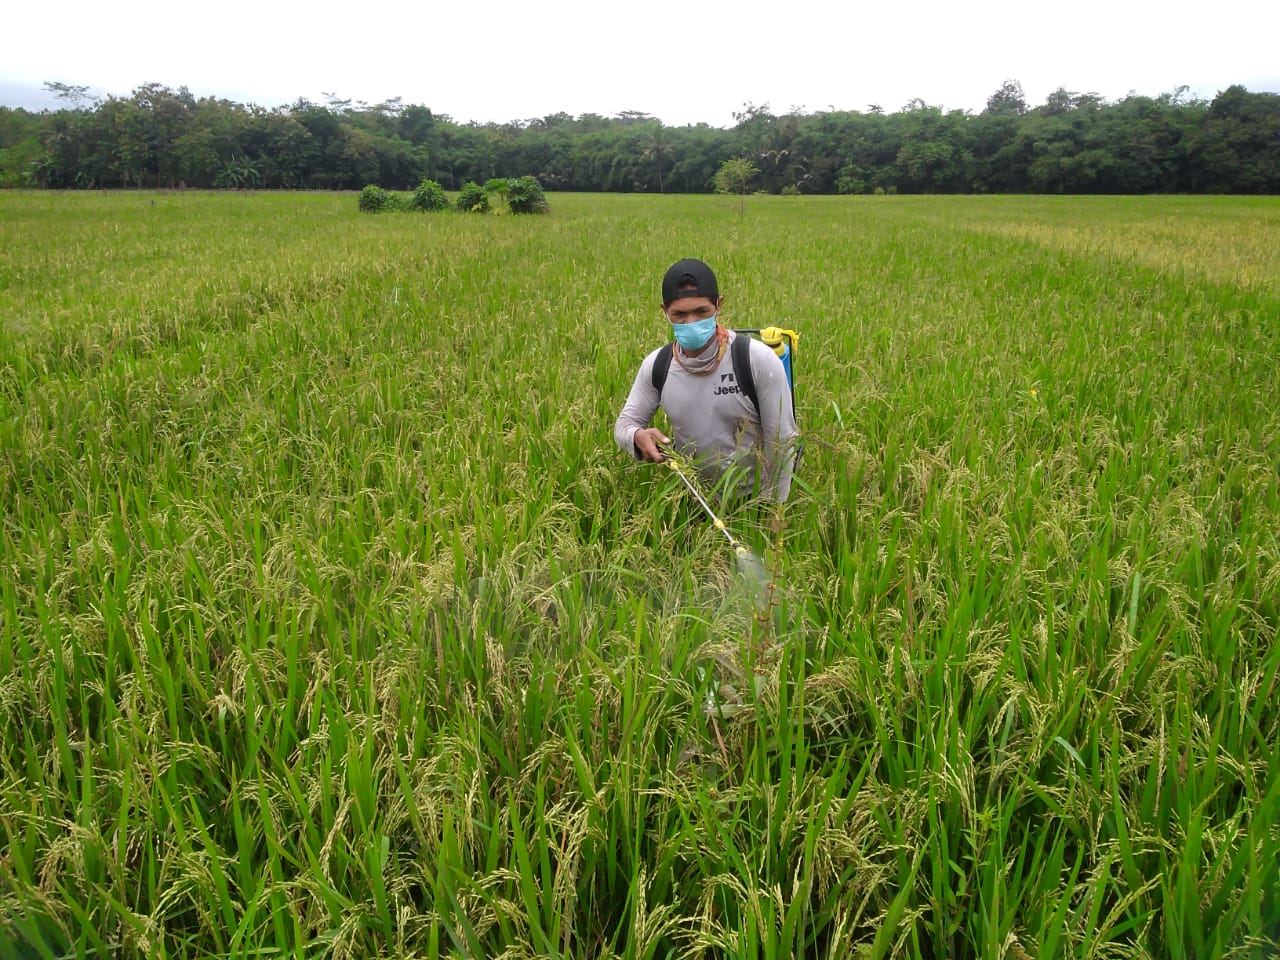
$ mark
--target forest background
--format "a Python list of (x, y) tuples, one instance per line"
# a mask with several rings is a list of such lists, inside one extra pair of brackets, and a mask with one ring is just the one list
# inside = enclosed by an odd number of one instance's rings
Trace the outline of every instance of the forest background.
[(982, 111), (944, 110), (918, 99), (891, 113), (872, 103), (866, 111), (772, 112), (768, 104), (744, 103), (732, 127), (669, 126), (641, 111), (624, 111), (613, 116), (561, 113), (503, 123), (459, 123), (420, 104), (404, 105), (398, 97), (376, 104), (330, 97), (323, 105), (304, 98), (272, 110), (148, 82), (126, 96), (88, 97), (88, 88), (53, 82), (46, 84), (67, 106), (38, 112), (0, 106), (0, 186), (52, 188), (238, 188), (352, 190), (371, 184), (404, 190), (429, 177), (450, 190), (492, 178), (534, 175), (547, 190), (673, 193), (710, 192), (720, 164), (731, 158), (750, 159), (760, 173), (754, 187), (771, 194), (972, 193), (1144, 194), (1149, 193), (1280, 194), (1280, 94), (1228, 87), (1209, 100), (1189, 96), (1185, 86), (1155, 97), (1132, 94), (1116, 101), (1059, 88), (1038, 106), (1029, 106), (1018, 81), (1008, 80), (992, 93)]

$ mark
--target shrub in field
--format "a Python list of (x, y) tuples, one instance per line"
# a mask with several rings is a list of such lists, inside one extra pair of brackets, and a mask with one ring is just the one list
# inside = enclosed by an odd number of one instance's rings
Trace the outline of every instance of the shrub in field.
[(538, 180), (532, 176), (526, 175), (509, 181), (506, 198), (509, 209), (514, 214), (537, 214), (546, 213), (550, 210), (543, 190)]
[(371, 184), (365, 186), (359, 194), (358, 203), (360, 211), (371, 213), (379, 212), (390, 209), (394, 209), (393, 197), (388, 191), (376, 185)]
[(464, 212), (487, 213), (490, 209), (490, 203), (489, 196), (484, 188), (475, 182), (469, 181), (463, 187), (460, 195), (456, 203), (458, 209)]
[(416, 188), (408, 204), (408, 209), (418, 211), (432, 212), (446, 209), (448, 205), (448, 200), (441, 185), (436, 181), (428, 179), (423, 179)]

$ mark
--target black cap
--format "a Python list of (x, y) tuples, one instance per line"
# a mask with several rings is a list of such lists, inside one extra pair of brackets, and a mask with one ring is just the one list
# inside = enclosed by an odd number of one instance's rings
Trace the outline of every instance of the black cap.
[(715, 275), (709, 266), (701, 260), (693, 259), (683, 259), (672, 265), (665, 274), (662, 284), (662, 302), (665, 307), (675, 300), (687, 297), (707, 297), (714, 301), (719, 298), (718, 289)]

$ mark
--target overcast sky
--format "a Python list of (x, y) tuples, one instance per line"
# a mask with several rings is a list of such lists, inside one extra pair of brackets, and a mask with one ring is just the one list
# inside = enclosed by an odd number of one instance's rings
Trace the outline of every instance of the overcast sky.
[(674, 125), (700, 122), (729, 127), (744, 103), (769, 104), (773, 113), (835, 109), (899, 111), (913, 97), (946, 109), (980, 110), (1005, 78), (1019, 80), (1032, 107), (1058, 87), (1119, 99), (1132, 92), (1153, 97), (1185, 84), (1205, 99), (1236, 82), (1253, 91), (1280, 92), (1280, 0), (1140, 3), (1129, 0), (1079, 0), (1069, 3), (986, 0), (977, 4), (940, 0), (875, 4), (757, 4), (719, 0), (637, 5), (578, 0), (433, 5), (395, 0), (332, 9), (319, 4), (234, 0), (209, 7), (120, 7), (68, 0), (48, 8), (32, 3), (15, 4), (4, 14), (0, 61), (0, 104), (33, 108), (57, 105), (37, 94), (44, 80), (87, 85), (95, 95), (126, 95), (145, 81), (270, 107), (302, 97), (323, 103), (327, 92), (372, 104), (397, 96), (465, 122), (525, 119), (562, 111), (573, 115), (641, 110)]

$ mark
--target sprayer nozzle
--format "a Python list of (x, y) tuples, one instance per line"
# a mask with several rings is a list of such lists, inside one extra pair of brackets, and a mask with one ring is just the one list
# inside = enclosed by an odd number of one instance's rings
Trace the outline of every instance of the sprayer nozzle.
[(743, 546), (738, 546), (736, 549), (736, 556), (740, 558), (745, 558), (748, 553), (747, 549)]

